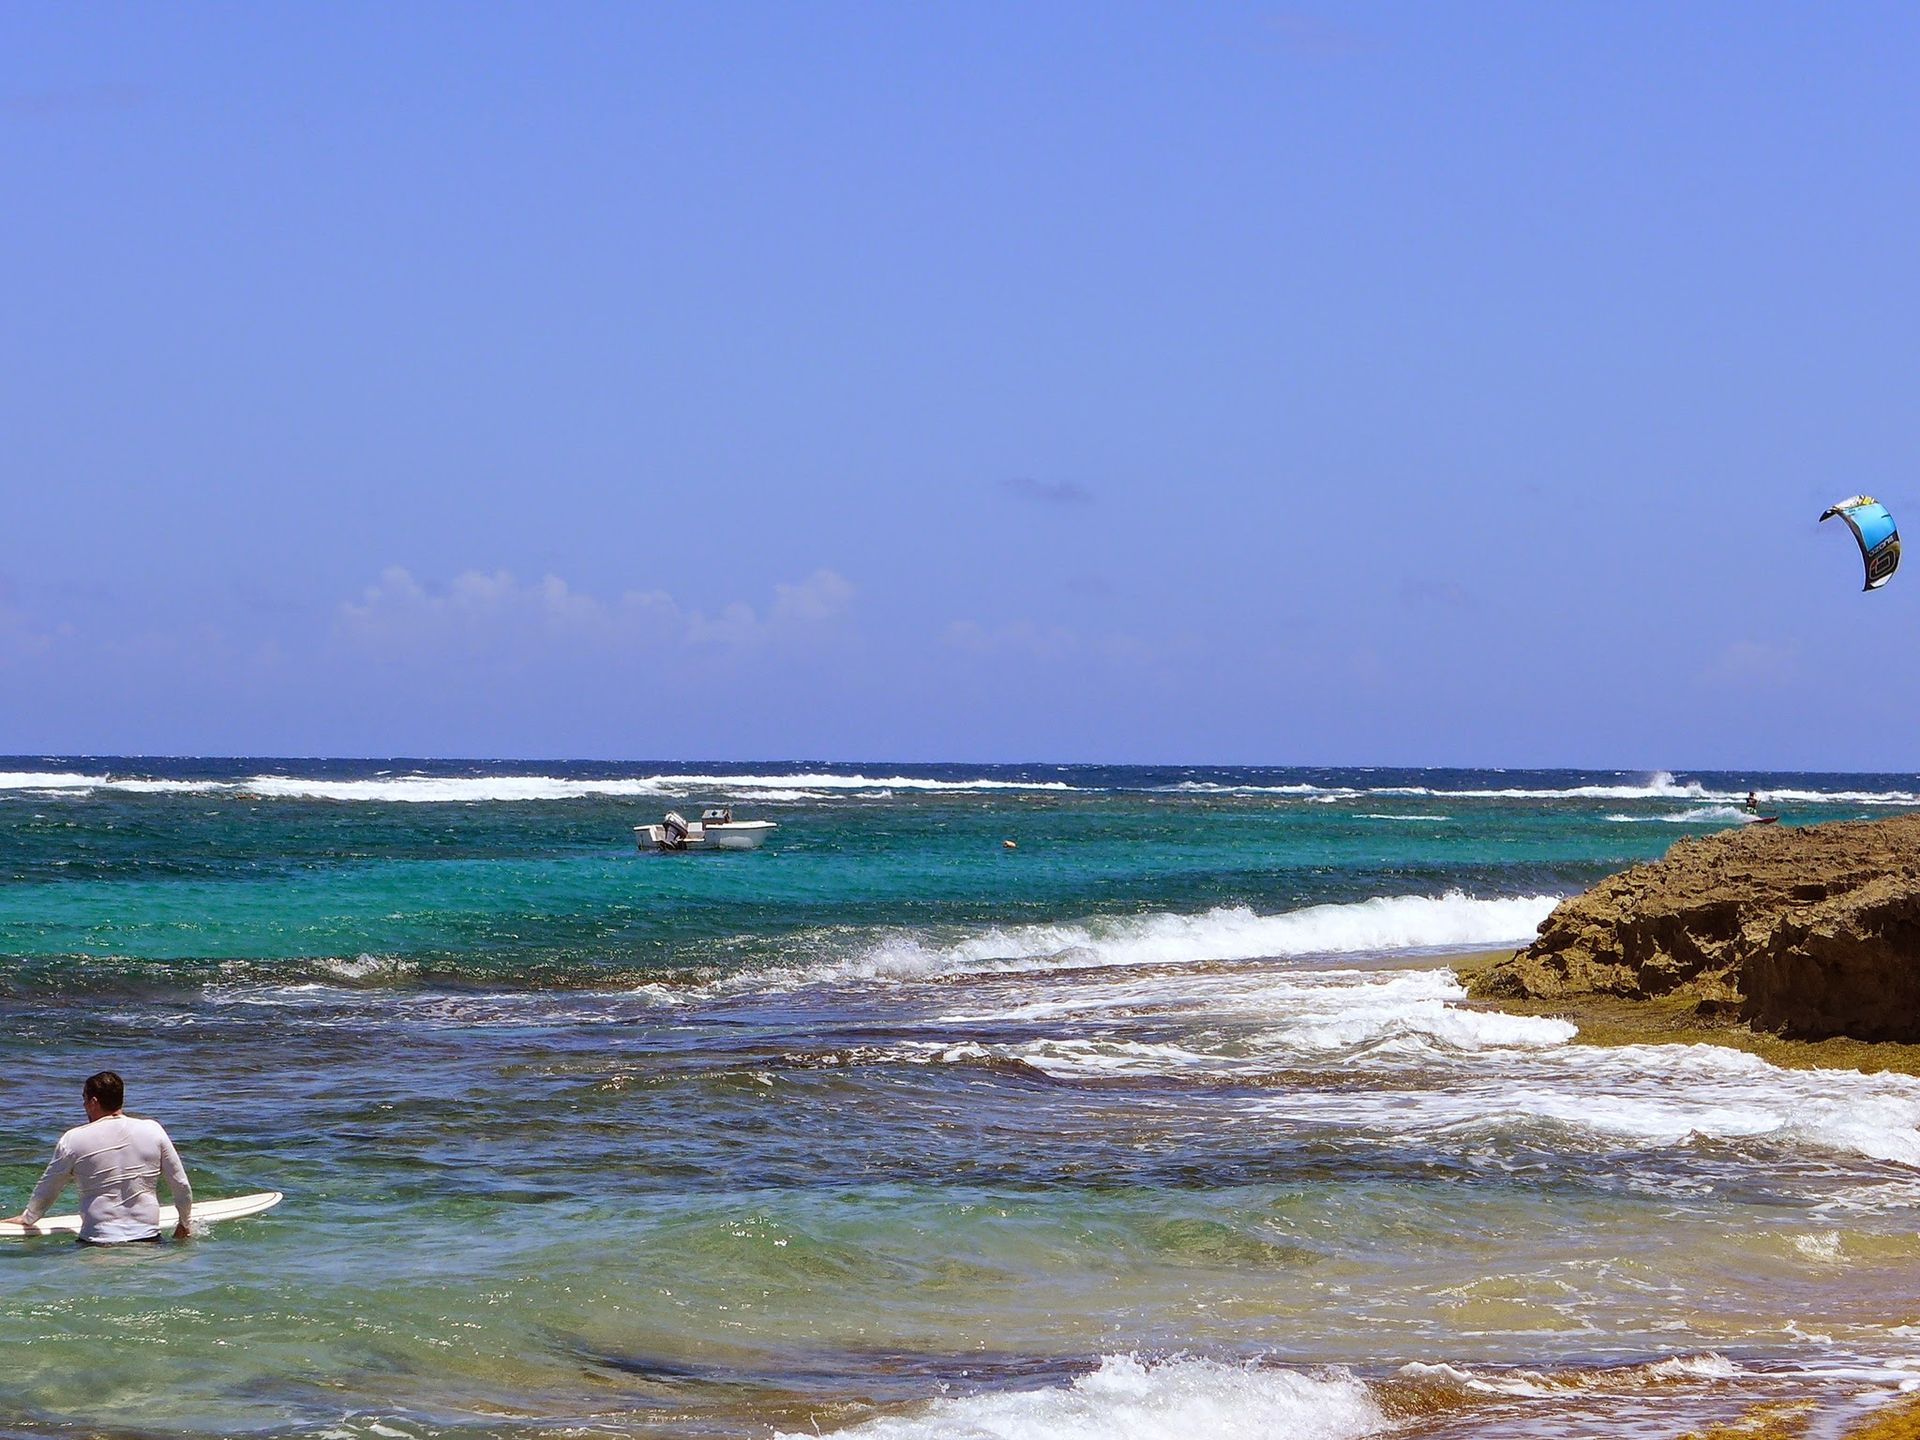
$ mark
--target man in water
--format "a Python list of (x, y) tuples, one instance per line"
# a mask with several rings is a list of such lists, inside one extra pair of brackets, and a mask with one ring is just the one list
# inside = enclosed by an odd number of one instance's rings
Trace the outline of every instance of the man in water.
[(82, 1212), (79, 1243), (100, 1245), (160, 1241), (156, 1182), (163, 1174), (179, 1216), (173, 1237), (188, 1238), (192, 1195), (186, 1172), (167, 1133), (156, 1121), (124, 1115), (124, 1082), (116, 1072), (102, 1071), (85, 1080), (82, 1099), (89, 1122), (64, 1133), (24, 1212), (8, 1219), (27, 1227), (35, 1225), (71, 1179), (77, 1180)]

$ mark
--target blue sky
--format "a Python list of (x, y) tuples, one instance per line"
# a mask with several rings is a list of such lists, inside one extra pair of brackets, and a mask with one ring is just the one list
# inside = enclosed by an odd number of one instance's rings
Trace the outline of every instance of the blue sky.
[(1820, 509), (1862, 489), (1918, 517), (1920, 11), (1896, 5), (424, 5), (8, 7), (0, 11), (0, 263), (9, 279), (0, 325), (0, 751), (1916, 768), (1918, 573), (1862, 596), (1857, 554)]

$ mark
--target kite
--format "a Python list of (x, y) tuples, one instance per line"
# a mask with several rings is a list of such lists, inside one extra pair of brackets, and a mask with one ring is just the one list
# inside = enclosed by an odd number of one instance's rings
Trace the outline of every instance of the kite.
[(1822, 522), (1837, 515), (1847, 522), (1858, 542), (1865, 567), (1865, 590), (1874, 590), (1885, 584), (1895, 572), (1900, 559), (1900, 542), (1894, 520), (1884, 505), (1870, 496), (1860, 495), (1837, 502), (1820, 516)]

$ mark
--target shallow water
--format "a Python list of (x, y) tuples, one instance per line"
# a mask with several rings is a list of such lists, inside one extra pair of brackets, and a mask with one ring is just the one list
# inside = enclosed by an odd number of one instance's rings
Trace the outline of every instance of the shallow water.
[[(83, 1252), (51, 1240), (0, 1246), (0, 1434), (682, 1435), (1045, 1436), (1670, 1435), (1765, 1404), (1804, 1405), (1830, 1430), (1920, 1374), (1920, 1079), (1776, 1068), (1727, 1050), (1571, 1045), (1565, 1023), (1471, 1010), (1437, 955), (1523, 940), (1559, 894), (1716, 825), (1757, 785), (1791, 823), (1920, 806), (1920, 778), (756, 766), (724, 779), (711, 767), (13, 760), (0, 770), (0, 1185), (17, 1209), (91, 1069), (126, 1073), (134, 1109), (168, 1123), (204, 1196), (283, 1188), (282, 1208), (159, 1252)], [(761, 853), (640, 856), (631, 825), (723, 799), (782, 824)]]

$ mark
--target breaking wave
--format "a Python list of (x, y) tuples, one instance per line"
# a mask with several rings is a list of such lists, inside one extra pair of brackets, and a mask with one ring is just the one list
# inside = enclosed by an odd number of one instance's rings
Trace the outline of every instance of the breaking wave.
[(1109, 966), (1151, 966), (1318, 955), (1385, 954), (1452, 949), (1489, 948), (1528, 941), (1559, 899), (1545, 895), (1482, 899), (1454, 891), (1438, 896), (1378, 897), (1357, 903), (1320, 905), (1274, 915), (1261, 915), (1245, 907), (1221, 907), (1195, 915), (1167, 913), (1101, 918), (1078, 923), (998, 927), (943, 939), (917, 933), (890, 936), (854, 955), (756, 978), (790, 983), (887, 978), (921, 979), (990, 971)]
[(768, 775), (662, 774), (638, 777), (576, 778), (544, 775), (450, 776), (412, 775), (347, 779), (260, 774), (241, 780), (175, 780), (59, 772), (0, 772), (0, 790), (80, 794), (100, 790), (134, 793), (223, 793), (254, 798), (354, 802), (466, 803), (548, 801), (601, 797), (675, 795), (694, 792), (744, 796), (768, 802), (829, 798), (840, 793), (880, 795), (898, 791), (951, 792), (1068, 792), (1077, 788), (1065, 782), (977, 779), (943, 780), (900, 776), (876, 777), (813, 772)]
[(136, 793), (202, 793), (234, 789), (230, 783), (221, 781), (99, 776), (68, 772), (0, 772), (0, 792), (13, 791), (52, 793), (81, 793), (97, 789), (113, 789)]
[(561, 800), (600, 796), (678, 795), (683, 793), (742, 794), (766, 801), (826, 798), (835, 793), (911, 790), (962, 793), (988, 791), (1070, 791), (1076, 788), (1064, 782), (1029, 782), (977, 779), (955, 781), (810, 772), (772, 775), (660, 774), (633, 778), (578, 779), (544, 776), (451, 777), (409, 776), (370, 780), (315, 780), (296, 777), (256, 776), (239, 787), (261, 797), (349, 801), (450, 803)]
[(1344, 1369), (1313, 1373), (1192, 1358), (1151, 1361), (1132, 1355), (1104, 1356), (1096, 1369), (1064, 1386), (936, 1399), (916, 1413), (873, 1418), (833, 1433), (863, 1440), (1189, 1440), (1195, 1436), (1286, 1436), (1293, 1440), (1352, 1440), (1386, 1430), (1391, 1422), (1370, 1388)]

